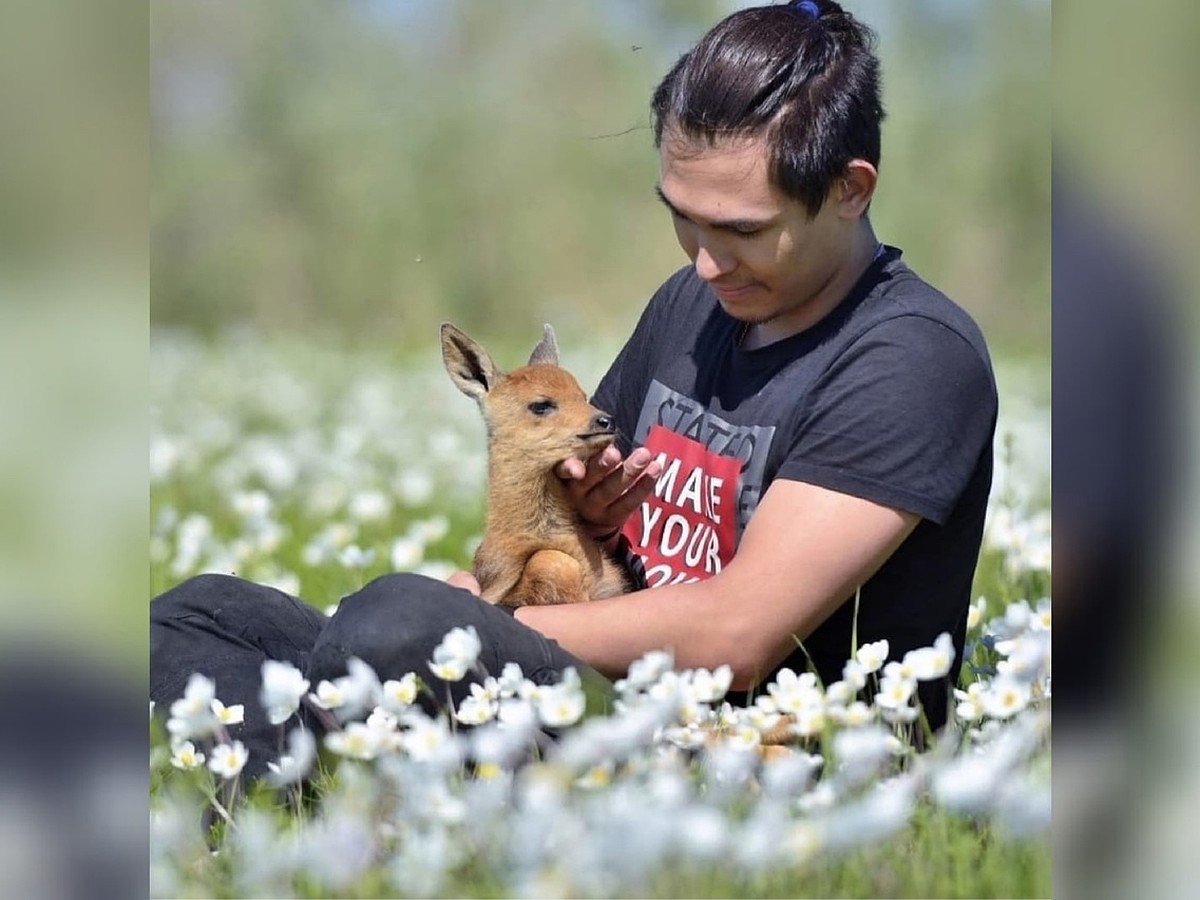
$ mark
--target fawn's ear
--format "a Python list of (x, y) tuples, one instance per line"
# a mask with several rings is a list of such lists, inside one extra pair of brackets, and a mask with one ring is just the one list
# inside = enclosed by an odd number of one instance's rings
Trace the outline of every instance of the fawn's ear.
[(441, 325), (440, 331), (443, 362), (454, 384), (465, 394), (477, 400), (482, 400), (495, 384), (501, 374), (484, 348), (451, 323), (446, 322)]
[(559, 358), (558, 348), (554, 331), (549, 323), (543, 325), (543, 336), (541, 340), (533, 350), (529, 359), (529, 365), (540, 364), (546, 364), (557, 365)]

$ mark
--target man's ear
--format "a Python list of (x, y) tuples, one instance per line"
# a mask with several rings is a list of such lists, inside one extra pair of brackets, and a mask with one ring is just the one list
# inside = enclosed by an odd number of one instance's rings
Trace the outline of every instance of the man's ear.
[(869, 162), (859, 159), (854, 159), (849, 162), (843, 174), (835, 183), (835, 195), (837, 199), (839, 216), (848, 219), (857, 219), (865, 215), (877, 185), (878, 175), (876, 168)]

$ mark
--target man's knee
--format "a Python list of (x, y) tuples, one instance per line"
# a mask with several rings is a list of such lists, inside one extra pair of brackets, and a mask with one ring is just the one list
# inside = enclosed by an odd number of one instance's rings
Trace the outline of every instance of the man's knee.
[(352, 656), (362, 659), (382, 674), (397, 675), (424, 668), (424, 661), (430, 659), (433, 650), (451, 628), (470, 622), (472, 607), (478, 603), (469, 593), (438, 580), (410, 573), (396, 573), (379, 577), (355, 593), (344, 598), (318, 640), (311, 659), (313, 675), (324, 678), (335, 677), (345, 671), (345, 660)]
[(219, 610), (232, 601), (244, 599), (257, 593), (263, 587), (235, 576), (212, 573), (206, 573), (193, 576), (167, 590), (151, 601), (151, 620), (181, 613), (210, 613), (215, 610)]
[(395, 573), (378, 577), (357, 592), (343, 599), (331, 624), (336, 625), (339, 632), (352, 632), (365, 646), (376, 640), (389, 647), (399, 643), (434, 647), (451, 627), (463, 623), (464, 608), (475, 601), (468, 594), (441, 581), (412, 573)]

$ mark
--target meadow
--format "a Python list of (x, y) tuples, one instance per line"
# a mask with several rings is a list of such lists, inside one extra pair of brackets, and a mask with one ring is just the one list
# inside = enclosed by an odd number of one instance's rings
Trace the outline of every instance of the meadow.
[[(219, 689), (198, 672), (180, 703), (151, 712), (151, 894), (158, 897), (545, 896), (731, 897), (824, 896), (1026, 897), (1050, 895), (1050, 597), (1048, 408), (1044, 372), (999, 364), (1003, 416), (997, 437), (997, 475), (975, 588), (967, 655), (950, 722), (923, 753), (912, 748), (922, 722), (913, 687), (950, 666), (943, 642), (892, 660), (885, 646), (848, 647), (843, 680), (823, 686), (806, 673), (781, 674), (748, 710), (722, 704), (728, 672), (674, 669), (665, 653), (645, 656), (603, 704), (576, 679), (538, 690), (519, 671), (479, 672), (475, 636), (451, 632), (431, 663), (443, 676), (473, 674), (480, 684), (466, 703), (430, 716), (415, 703), (427, 672), (385, 683), (362, 665), (336, 683), (308, 684), (284, 667), (264, 669), (264, 700), (270, 703), (287, 750), (272, 765), (271, 785), (239, 793), (230, 790), (246, 759), (237, 739), (242, 710), (222, 704)], [(212, 342), (161, 328), (151, 341), (150, 578), (152, 596), (196, 572), (233, 573), (281, 588), (323, 609), (381, 573), (412, 570), (440, 578), (468, 566), (483, 519), (484, 436), (477, 412), (441, 369), (432, 333), (426, 351), (404, 359), (232, 332)], [(564, 345), (564, 363), (593, 386), (615, 347)], [(298, 705), (316, 707), (336, 727), (321, 741), (295, 726)], [(764, 752), (760, 739), (788, 712), (796, 722), (787, 751)]]

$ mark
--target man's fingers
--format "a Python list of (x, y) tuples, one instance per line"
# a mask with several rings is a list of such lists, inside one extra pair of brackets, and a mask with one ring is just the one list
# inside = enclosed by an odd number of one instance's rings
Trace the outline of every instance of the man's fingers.
[(560, 463), (557, 468), (556, 473), (559, 478), (565, 480), (580, 480), (585, 477), (587, 470), (586, 466), (581, 460), (571, 457)]
[(478, 597), (481, 593), (481, 586), (475, 577), (472, 573), (459, 570), (453, 573), (446, 578), (446, 582), (455, 587), (467, 590), (474, 595)]
[(605, 479), (597, 485), (594, 492), (599, 500), (609, 506), (621, 498), (647, 474), (651, 477), (644, 479), (647, 483), (640, 491), (639, 497), (628, 509), (635, 509), (653, 486), (653, 480), (661, 473), (662, 464), (656, 460), (650, 452), (644, 448), (636, 448), (621, 466), (611, 471)]
[[(657, 476), (661, 472), (644, 469), (641, 474), (646, 476), (636, 481), (608, 505), (608, 511), (611, 518), (623, 521), (639, 507), (653, 490)], [(657, 465), (656, 469), (661, 471), (661, 465)]]

